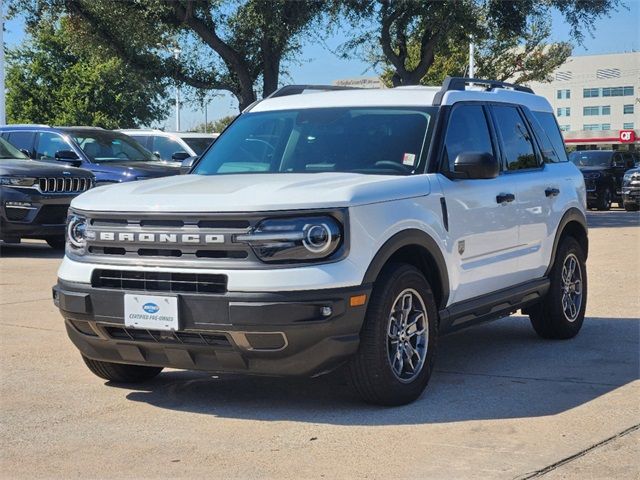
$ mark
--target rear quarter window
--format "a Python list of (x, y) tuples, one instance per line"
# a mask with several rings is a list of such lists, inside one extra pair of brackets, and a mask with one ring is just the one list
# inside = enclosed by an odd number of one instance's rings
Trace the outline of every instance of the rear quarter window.
[(531, 121), (541, 146), (545, 162), (550, 163), (567, 162), (568, 160), (564, 141), (560, 130), (554, 115), (549, 112), (532, 112), (533, 121)]

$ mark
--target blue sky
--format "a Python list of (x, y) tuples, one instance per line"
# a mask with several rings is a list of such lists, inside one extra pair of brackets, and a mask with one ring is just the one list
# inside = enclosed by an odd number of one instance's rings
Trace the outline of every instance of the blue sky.
[[(336, 79), (363, 76), (372, 76), (376, 73), (371, 71), (366, 63), (356, 60), (346, 60), (339, 58), (331, 52), (348, 38), (343, 33), (339, 33), (324, 41), (307, 41), (296, 63), (289, 66), (290, 78), (285, 79), (286, 83), (303, 83), (330, 84)], [(583, 44), (575, 46), (573, 55), (589, 55), (635, 51), (640, 50), (640, 0), (623, 0), (627, 8), (622, 7), (597, 21), (593, 29), (584, 31)], [(208, 109), (209, 120), (237, 113), (237, 104), (229, 94), (222, 94), (210, 102)], [(19, 18), (6, 23), (4, 39), (7, 46), (13, 46), (24, 40), (24, 24)], [(181, 120), (183, 130), (189, 129), (204, 121), (204, 111), (185, 105), (182, 110)], [(552, 41), (570, 41), (569, 28), (560, 14), (554, 13), (552, 17)], [(173, 114), (164, 122), (168, 130), (174, 129), (175, 119)]]

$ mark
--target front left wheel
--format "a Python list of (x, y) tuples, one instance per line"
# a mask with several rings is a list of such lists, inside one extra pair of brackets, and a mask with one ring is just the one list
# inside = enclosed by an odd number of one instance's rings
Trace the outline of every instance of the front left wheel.
[(352, 383), (361, 397), (369, 403), (391, 406), (407, 404), (417, 399), (426, 387), (432, 373), (436, 350), (438, 314), (434, 297), (429, 283), (420, 271), (408, 264), (392, 264), (385, 267), (374, 285), (361, 334), (359, 350), (351, 361), (349, 370)]

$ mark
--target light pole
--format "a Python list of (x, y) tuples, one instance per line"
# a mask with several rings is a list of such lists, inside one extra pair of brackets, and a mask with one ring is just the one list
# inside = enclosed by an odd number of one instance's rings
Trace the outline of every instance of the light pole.
[(4, 42), (3, 35), (4, 20), (3, 9), (3, 4), (2, 0), (0, 0), (0, 125), (6, 125), (5, 88), (5, 77), (4, 73), (5, 67)]
[[(176, 80), (175, 91), (175, 105), (176, 113), (175, 111), (176, 117), (176, 131), (179, 132), (180, 130), (180, 94), (179, 85)], [(176, 46), (173, 50), (174, 60), (178, 61), (181, 50)]]
[(469, 47), (469, 78), (475, 78), (475, 67), (474, 54), (475, 46), (473, 42), (473, 38), (471, 38), (471, 41)]

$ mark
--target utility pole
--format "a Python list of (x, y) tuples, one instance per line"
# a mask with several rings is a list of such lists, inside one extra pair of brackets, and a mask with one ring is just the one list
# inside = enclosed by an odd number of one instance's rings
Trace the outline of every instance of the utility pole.
[(204, 127), (204, 133), (208, 133), (208, 102), (204, 101), (203, 103), (204, 107), (204, 120), (205, 118)]
[(4, 43), (3, 33), (4, 23), (3, 1), (0, 0), (0, 125), (6, 125), (6, 113), (5, 90), (5, 66)]
[[(180, 94), (179, 85), (176, 81), (175, 90), (175, 99), (176, 131), (179, 132), (181, 128), (180, 127)], [(177, 64), (181, 50), (176, 46), (173, 51), (174, 58)]]

